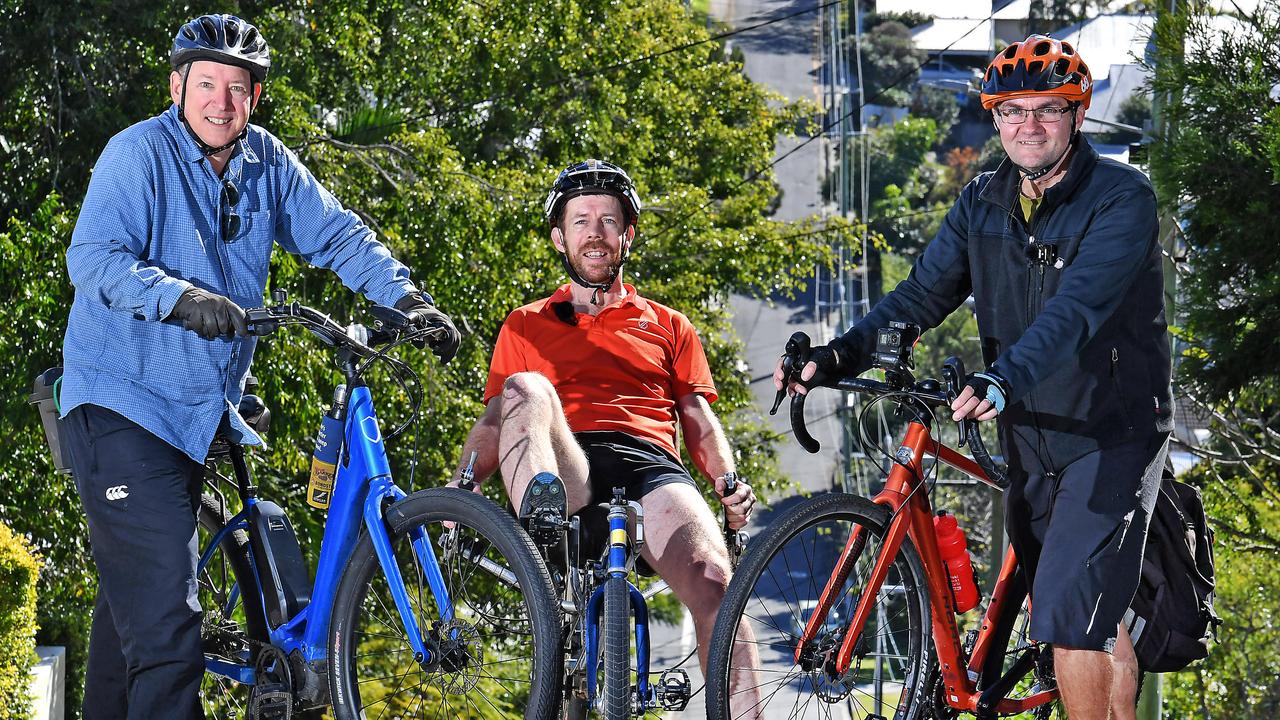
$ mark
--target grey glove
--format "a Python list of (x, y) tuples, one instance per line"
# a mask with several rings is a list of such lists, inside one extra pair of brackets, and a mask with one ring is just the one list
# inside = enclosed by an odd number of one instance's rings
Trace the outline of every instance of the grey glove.
[(451, 320), (430, 301), (428, 296), (415, 292), (403, 297), (395, 303), (394, 308), (407, 316), (411, 325), (417, 328), (433, 329), (438, 331), (433, 339), (429, 340), (433, 353), (439, 357), (442, 363), (447, 363), (455, 356), (459, 346), (461, 337)]
[(206, 339), (229, 336), (233, 334), (243, 337), (249, 334), (244, 310), (227, 297), (196, 287), (191, 287), (182, 293), (168, 317), (180, 322), (187, 329), (195, 332)]

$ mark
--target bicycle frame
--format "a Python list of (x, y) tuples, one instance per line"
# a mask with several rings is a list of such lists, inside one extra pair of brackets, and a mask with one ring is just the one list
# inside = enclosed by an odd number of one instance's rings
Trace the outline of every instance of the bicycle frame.
[[(997, 487), (973, 460), (931, 438), (928, 427), (915, 420), (909, 424), (883, 490), (871, 500), (889, 509), (890, 519), (881, 550), (859, 598), (842, 643), (835, 658), (835, 671), (841, 675), (850, 669), (862, 629), (870, 617), (880, 589), (906, 535), (911, 537), (923, 563), (929, 592), (933, 636), (948, 705), (956, 709), (971, 712), (990, 708), (1001, 714), (1023, 712), (1058, 698), (1057, 689), (1041, 691), (1016, 701), (1002, 697), (1010, 688), (999, 682), (980, 692), (974, 683), (992, 646), (999, 619), (1018, 608), (1008, 602), (1009, 589), (1018, 566), (1011, 546), (1007, 553), (991, 600), (981, 622), (978, 638), (969, 662), (965, 664), (950, 585), (937, 544), (928, 492), (918, 492), (924, 477), (923, 459), (927, 455), (992, 487)], [(796, 659), (818, 634), (866, 541), (859, 528), (854, 528), (796, 646)]]
[[(361, 523), (367, 529), (412, 648), (427, 662), (432, 662), (433, 650), (424, 639), (391, 547), (383, 516), (384, 507), (407, 496), (392, 480), (387, 454), (368, 387), (361, 384), (351, 390), (347, 411), (341, 460), (337, 468), (331, 505), (327, 514), (310, 604), (269, 632), (270, 643), (290, 655), (296, 650), (307, 663), (326, 659), (331, 610), (341, 575), (358, 539)], [(452, 619), (452, 606), (433, 548), (420, 527), (414, 532), (412, 544), (444, 622)], [(249, 530), (249, 512), (258, 499), (247, 496), (244, 506), (209, 543), (199, 559), (198, 571), (202, 573), (226, 535), (236, 529)], [(206, 671), (246, 684), (255, 684), (253, 667), (206, 659)], [(253, 567), (259, 585), (243, 601), (263, 603), (259, 570)]]

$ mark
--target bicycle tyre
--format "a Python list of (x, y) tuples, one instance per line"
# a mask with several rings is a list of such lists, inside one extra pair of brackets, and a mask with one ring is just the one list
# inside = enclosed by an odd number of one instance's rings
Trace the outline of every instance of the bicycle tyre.
[[(869, 619), (854, 663), (844, 676), (835, 677), (824, 668), (821, 652), (838, 648), (861, 587), (880, 552), (889, 516), (887, 509), (864, 498), (845, 494), (825, 494), (805, 501), (779, 517), (749, 546), (731, 581), (718, 614), (709, 650), (707, 704), (708, 720), (725, 720), (736, 717), (830, 717), (836, 704), (845, 706), (833, 714), (859, 719), (874, 714), (908, 720), (928, 706), (925, 677), (933, 661), (929, 598), (923, 566), (909, 536), (903, 543), (880, 590), (875, 612)], [(807, 647), (820, 654), (806, 656), (807, 668), (795, 659), (796, 644), (854, 525), (863, 527), (866, 540), (852, 573), (840, 589), (829, 620)], [(742, 687), (731, 686), (735, 672)], [(741, 638), (737, 655), (731, 654)]]
[[(337, 588), (330, 630), (330, 687), (337, 720), (400, 716), (453, 718), (518, 713), (517, 704), (523, 700), (526, 719), (552, 717), (559, 709), (560, 673), (560, 618), (548, 572), (529, 537), (508, 513), (479, 495), (454, 488), (433, 488), (416, 493), (390, 506), (385, 515), (392, 546), (424, 636), (434, 632), (438, 638), (457, 638), (458, 644), (433, 668), (425, 668), (414, 658), (367, 530), (362, 531)], [(453, 602), (454, 624), (444, 625), (410, 544), (410, 532), (425, 527)], [(514, 575), (516, 586), (480, 568), (483, 562)], [(454, 539), (451, 549), (441, 545), (446, 536)], [(455, 524), (452, 531), (442, 525), (447, 521)]]
[(625, 577), (610, 577), (605, 581), (601, 624), (603, 676), (601, 714), (605, 720), (625, 720), (631, 716), (630, 699), (630, 666), (631, 644), (629, 585)]
[[(203, 612), (201, 635), (206, 657), (228, 662), (252, 666), (257, 654), (257, 648), (269, 638), (262, 606), (243, 602), (243, 597), (258, 597), (250, 557), (250, 542), (246, 531), (236, 530), (226, 535), (211, 559), (197, 577), (199, 597)], [(206, 673), (201, 685), (201, 700), (208, 717), (244, 716), (251, 688), (219, 675)], [(220, 532), (230, 518), (226, 510), (218, 500), (208, 495), (202, 495), (197, 517), (199, 529), (205, 539), (211, 538)], [(233, 591), (236, 587), (240, 599), (233, 601)]]

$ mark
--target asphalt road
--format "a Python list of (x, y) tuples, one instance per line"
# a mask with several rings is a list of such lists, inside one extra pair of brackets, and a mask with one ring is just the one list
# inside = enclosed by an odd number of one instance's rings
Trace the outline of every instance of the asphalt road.
[[(794, 332), (801, 329), (817, 340), (829, 338), (831, 330), (815, 320), (813, 285), (796, 299), (777, 297), (764, 301), (740, 296), (732, 298), (735, 331), (744, 344), (744, 356), (761, 416), (769, 419), (773, 428), (780, 434), (780, 465), (805, 492), (831, 489), (838, 466), (839, 428), (833, 415), (838, 397), (835, 393), (819, 393), (808, 403), (809, 431), (824, 444), (822, 453), (811, 456), (791, 440), (785, 405), (772, 419), (766, 413), (774, 398), (771, 374), (785, 341)], [(816, 10), (733, 36), (729, 41), (744, 52), (746, 75), (789, 100), (807, 99), (820, 103), (818, 68), (819, 14)], [(826, 149), (821, 139), (779, 137), (775, 157), (788, 156), (777, 163), (774, 170), (783, 195), (775, 219), (792, 220), (821, 214), (820, 185)], [(735, 29), (818, 7), (817, 0), (711, 0), (711, 17)], [(658, 669), (674, 666), (694, 649), (693, 625), (687, 614), (683, 626), (657, 625), (653, 627), (651, 668)], [(704, 694), (698, 693), (684, 713), (671, 716), (695, 719), (705, 717)], [(694, 658), (683, 665), (695, 690), (704, 684)], [(756, 534), (769, 517), (765, 511), (747, 532)]]

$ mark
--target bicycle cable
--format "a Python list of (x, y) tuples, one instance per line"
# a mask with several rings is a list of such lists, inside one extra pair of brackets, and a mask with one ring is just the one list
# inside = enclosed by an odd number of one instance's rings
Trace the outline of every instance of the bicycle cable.
[[(902, 510), (907, 507), (914, 494), (926, 486), (930, 495), (937, 483), (939, 468), (939, 464), (936, 459), (931, 465), (928, 472), (923, 476), (910, 464), (903, 461), (875, 441), (869, 442), (866, 437), (865, 418), (873, 407), (883, 401), (897, 401), (899, 408), (910, 407), (912, 414), (912, 419), (928, 427), (935, 427), (937, 419), (932, 409), (925, 404), (925, 410), (928, 414), (928, 423), (920, 413), (916, 403), (902, 402), (903, 398), (916, 399), (910, 391), (895, 391), (877, 396), (867, 403), (858, 414), (857, 424), (859, 441), (865, 450), (871, 447), (879, 452), (892, 463), (909, 471), (916, 480), (915, 487), (890, 515), (887, 523), (891, 523)], [(887, 480), (889, 473), (881, 468), (881, 475)]]

